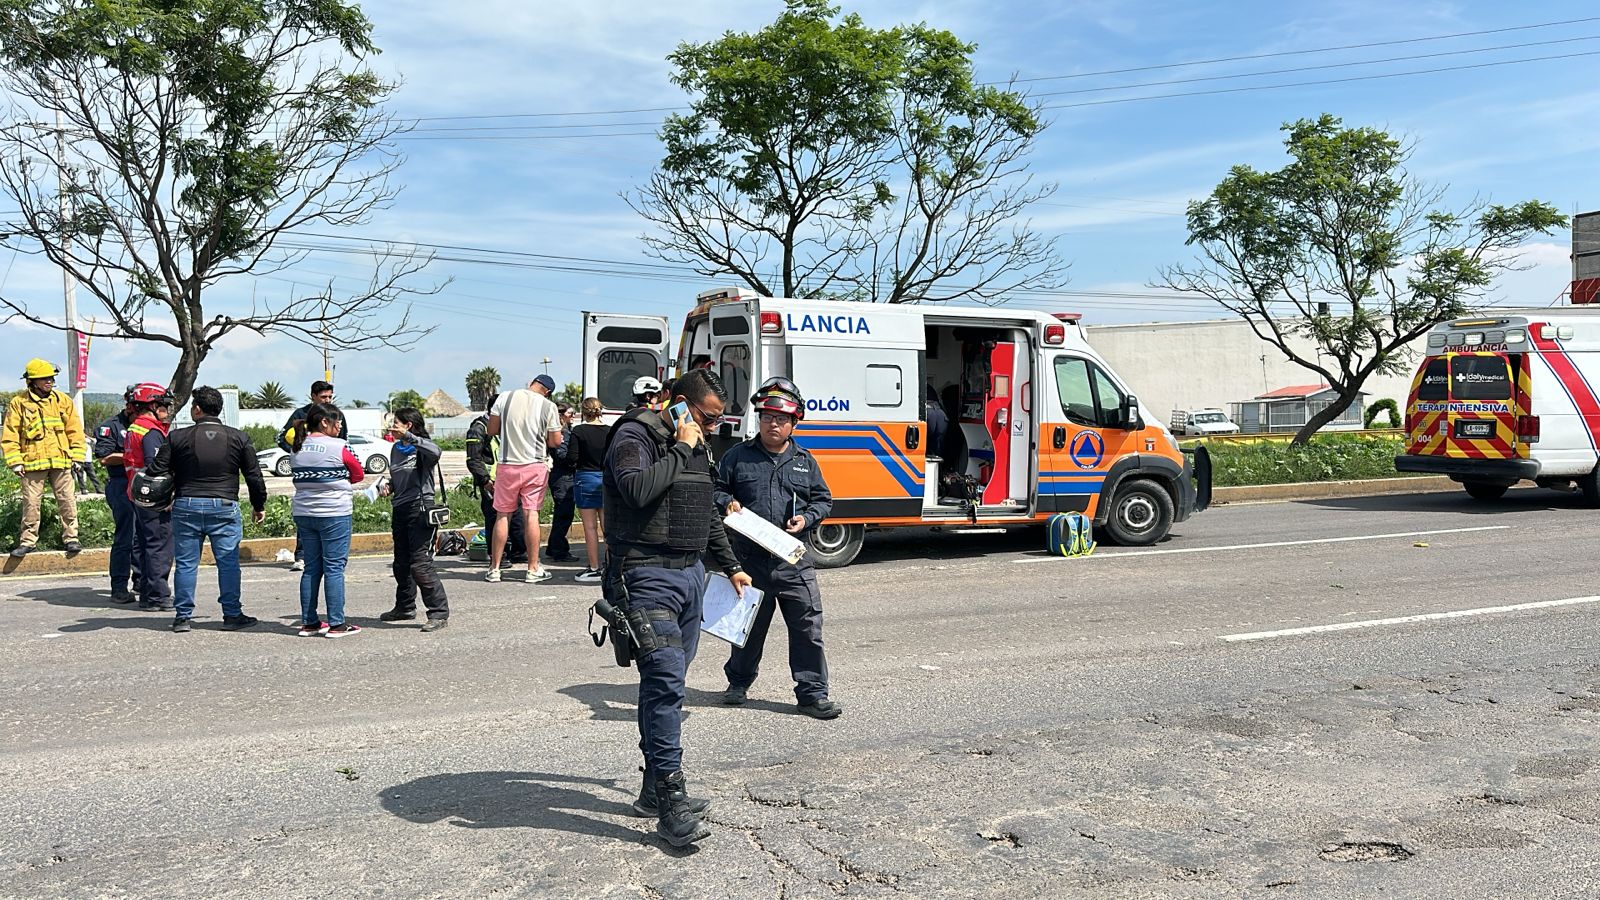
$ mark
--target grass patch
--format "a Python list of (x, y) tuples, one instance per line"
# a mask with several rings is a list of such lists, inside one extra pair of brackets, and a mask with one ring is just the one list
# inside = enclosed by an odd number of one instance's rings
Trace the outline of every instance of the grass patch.
[(1218, 487), (1389, 478), (1417, 474), (1396, 472), (1393, 459), (1405, 449), (1401, 437), (1366, 437), (1333, 434), (1316, 436), (1305, 446), (1293, 446), (1285, 441), (1264, 441), (1252, 443), (1207, 442), (1213, 461), (1213, 484)]

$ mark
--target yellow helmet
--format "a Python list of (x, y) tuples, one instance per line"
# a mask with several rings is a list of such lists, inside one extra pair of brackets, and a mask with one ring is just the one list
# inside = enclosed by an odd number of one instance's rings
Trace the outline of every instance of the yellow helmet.
[(51, 363), (41, 358), (34, 358), (27, 363), (25, 368), (24, 379), (30, 381), (36, 379), (56, 377), (59, 373), (59, 369)]

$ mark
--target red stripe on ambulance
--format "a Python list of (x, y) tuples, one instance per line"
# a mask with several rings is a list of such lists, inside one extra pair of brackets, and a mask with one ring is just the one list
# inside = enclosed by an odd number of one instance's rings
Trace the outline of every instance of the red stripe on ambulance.
[(1600, 451), (1600, 402), (1586, 380), (1556, 341), (1543, 337), (1544, 323), (1532, 323), (1529, 327), (1530, 338), (1575, 404), (1594, 448)]

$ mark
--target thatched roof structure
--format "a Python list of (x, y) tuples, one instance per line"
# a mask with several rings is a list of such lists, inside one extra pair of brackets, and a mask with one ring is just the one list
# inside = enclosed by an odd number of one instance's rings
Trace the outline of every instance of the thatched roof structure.
[(437, 389), (425, 399), (425, 411), (427, 415), (437, 417), (451, 417), (463, 415), (469, 412), (467, 408), (450, 396), (442, 389)]

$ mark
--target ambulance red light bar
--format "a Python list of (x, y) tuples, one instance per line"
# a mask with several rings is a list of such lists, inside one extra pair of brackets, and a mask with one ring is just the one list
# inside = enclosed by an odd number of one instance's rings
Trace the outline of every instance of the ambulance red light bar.
[(1051, 315), (1061, 322), (1079, 322), (1082, 318), (1083, 314), (1074, 312), (1058, 312)]
[(1518, 415), (1515, 422), (1516, 436), (1519, 441), (1530, 444), (1539, 442), (1541, 429), (1540, 417), (1536, 415)]
[(782, 334), (783, 330), (781, 314), (777, 312), (764, 312), (760, 313), (759, 325), (761, 334), (766, 335)]
[(1059, 346), (1064, 345), (1066, 330), (1064, 325), (1060, 324), (1047, 324), (1044, 328), (1044, 343), (1047, 345)]

